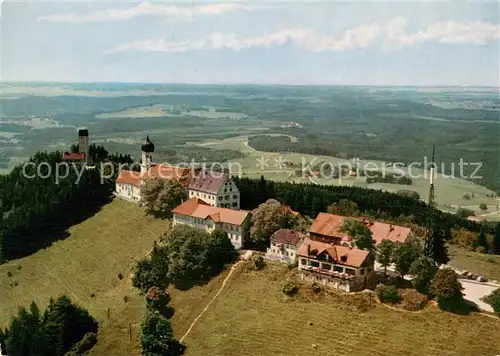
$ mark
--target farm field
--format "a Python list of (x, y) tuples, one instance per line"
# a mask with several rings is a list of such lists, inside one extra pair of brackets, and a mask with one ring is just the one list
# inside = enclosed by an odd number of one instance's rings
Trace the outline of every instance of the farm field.
[(356, 309), (351, 296), (332, 294), (325, 296), (312, 295), (309, 285), (302, 285), (298, 297), (287, 298), (281, 291), (283, 280), (294, 273), (282, 266), (269, 265), (265, 270), (257, 272), (248, 270), (235, 277), (198, 322), (184, 341), (187, 346), (186, 356), (211, 355), (229, 356), (238, 355), (253, 355), (257, 352), (263, 355), (386, 355), (495, 355), (500, 350), (496, 336), (500, 333), (500, 321), (477, 314), (460, 316), (440, 311), (431, 305), (419, 314), (393, 310), (381, 305), (375, 305), (364, 313)]
[[(334, 157), (285, 152), (281, 153), (259, 151), (248, 146), (248, 136), (239, 136), (220, 140), (206, 140), (201, 143), (194, 142), (189, 144), (216, 149), (226, 149), (237, 150), (247, 155), (245, 158), (229, 161), (226, 166), (231, 169), (234, 175), (241, 171), (243, 177), (258, 178), (262, 175), (268, 179), (279, 181), (285, 181), (297, 183), (310, 183), (330, 185), (343, 185), (364, 187), (374, 189), (380, 189), (392, 192), (406, 189), (416, 191), (422, 199), (427, 199), (429, 187), (428, 173), (416, 168), (411, 171), (416, 176), (411, 186), (385, 183), (366, 184), (364, 178), (349, 177), (338, 179), (297, 177), (295, 172), (298, 168), (278, 167), (279, 159), (297, 164), (303, 163), (312, 165), (324, 162), (329, 162), (336, 166), (343, 164), (352, 164), (353, 161)], [(486, 213), (479, 210), (479, 203), (486, 203), (492, 213), (500, 202), (492, 197), (486, 197), (494, 192), (487, 188), (459, 178), (451, 178), (440, 174), (436, 178), (436, 199), (439, 206), (455, 212), (459, 205), (472, 210), (478, 215)], [(361, 166), (369, 164), (375, 164), (380, 168), (384, 162), (374, 160), (370, 161), (361, 159), (359, 162)], [(475, 196), (467, 200), (462, 198), (465, 193)]]
[[(28, 306), (33, 300), (43, 309), (51, 298), (66, 294), (76, 303), (87, 309), (99, 321), (105, 320), (108, 306), (114, 313), (116, 295), (127, 282), (127, 277), (137, 261), (145, 256), (151, 249), (154, 241), (158, 239), (169, 226), (169, 221), (156, 219), (144, 215), (143, 211), (134, 204), (119, 200), (115, 200), (105, 206), (96, 214), (85, 221), (70, 228), (68, 238), (54, 243), (53, 245), (30, 256), (9, 262), (0, 266), (0, 326), (5, 327), (11, 316), (16, 313), (19, 306)], [(139, 305), (144, 299), (136, 300), (131, 297), (131, 305)], [(125, 277), (121, 281), (119, 277), (120, 273)], [(13, 276), (8, 276), (9, 271)], [(95, 295), (92, 299), (91, 294)]]

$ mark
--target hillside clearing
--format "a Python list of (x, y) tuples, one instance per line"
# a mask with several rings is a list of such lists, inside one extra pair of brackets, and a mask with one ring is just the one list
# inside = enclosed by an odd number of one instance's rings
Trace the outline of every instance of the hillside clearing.
[(460, 247), (450, 246), (449, 247), (451, 261), (447, 264), (461, 270), (466, 270), (473, 273), (483, 275), (490, 279), (495, 280), (500, 282), (500, 256), (469, 251)]
[(232, 281), (198, 322), (185, 340), (187, 347), (186, 355), (253, 355), (257, 352), (263, 355), (396, 355), (492, 355), (498, 353), (498, 341), (496, 337), (500, 332), (500, 321), (475, 314), (460, 316), (440, 311), (434, 307), (430, 307), (419, 313), (401, 312), (377, 305), (365, 312), (357, 311), (353, 302), (355, 297), (335, 294), (323, 296), (312, 295), (308, 285), (303, 286), (298, 297), (292, 298), (285, 297), (281, 289), (284, 280), (294, 273), (282, 266), (269, 265), (265, 270), (257, 272), (247, 270)]
[(5, 326), (19, 306), (28, 306), (33, 300), (43, 309), (50, 298), (66, 294), (76, 303), (88, 309), (90, 313), (99, 320), (107, 314), (107, 306), (101, 299), (115, 288), (125, 283), (127, 278), (120, 280), (119, 273), (125, 277), (130, 273), (136, 261), (143, 257), (151, 250), (153, 242), (163, 234), (171, 223), (167, 220), (154, 219), (146, 215), (137, 205), (120, 200), (115, 200), (105, 206), (94, 216), (68, 230), (69, 237), (55, 243), (51, 246), (32, 255), (0, 266), (0, 325)]

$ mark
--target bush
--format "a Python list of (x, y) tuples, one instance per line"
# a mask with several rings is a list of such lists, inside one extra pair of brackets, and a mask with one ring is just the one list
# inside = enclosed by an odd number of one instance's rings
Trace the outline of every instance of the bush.
[(261, 255), (253, 255), (251, 258), (251, 268), (254, 270), (262, 270), (266, 265), (266, 263), (264, 259)]
[(298, 267), (298, 263), (296, 260), (295, 262), (291, 264), (287, 264), (289, 265), (287, 266), (289, 270), (292, 270), (297, 268)]
[(414, 311), (423, 309), (427, 304), (428, 300), (427, 296), (415, 290), (409, 289), (411, 290), (406, 290), (402, 292), (403, 304), (403, 308), (407, 310)]
[(79, 356), (83, 355), (88, 351), (92, 349), (97, 342), (97, 335), (94, 333), (90, 332), (86, 334), (85, 334), (83, 338), (70, 349), (70, 351), (64, 356)]
[(321, 292), (321, 288), (322, 289), (320, 285), (315, 282), (314, 282), (311, 287), (313, 292), (316, 293), (317, 293)]
[(287, 281), (289, 282), (286, 282), (282, 290), (283, 292), (289, 296), (295, 295), (298, 291), (298, 287), (295, 282), (291, 281)]
[(485, 296), (484, 301), (492, 306), (495, 313), (500, 317), (500, 288), (494, 291), (486, 297)]
[(400, 302), (401, 298), (398, 293), (396, 286), (390, 285), (379, 285), (376, 289), (376, 293), (382, 303), (390, 303), (394, 304)]
[(163, 290), (157, 287), (151, 287), (148, 291), (146, 298), (147, 308), (158, 311), (163, 314), (168, 308), (168, 304), (170, 299), (167, 289)]

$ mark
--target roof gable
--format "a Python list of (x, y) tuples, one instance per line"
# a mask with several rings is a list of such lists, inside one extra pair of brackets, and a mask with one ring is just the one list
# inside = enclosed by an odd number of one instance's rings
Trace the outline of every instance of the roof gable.
[(188, 186), (188, 189), (213, 194), (218, 194), (218, 193), (226, 182), (230, 179), (227, 173), (202, 170), (192, 178)]

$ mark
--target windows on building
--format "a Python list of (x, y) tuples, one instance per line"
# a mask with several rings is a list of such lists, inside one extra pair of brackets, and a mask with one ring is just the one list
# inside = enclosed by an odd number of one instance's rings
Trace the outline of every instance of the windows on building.
[(237, 195), (233, 195), (233, 199), (237, 199)]
[(341, 266), (335, 265), (334, 267), (334, 271), (339, 272), (343, 272), (343, 267)]

